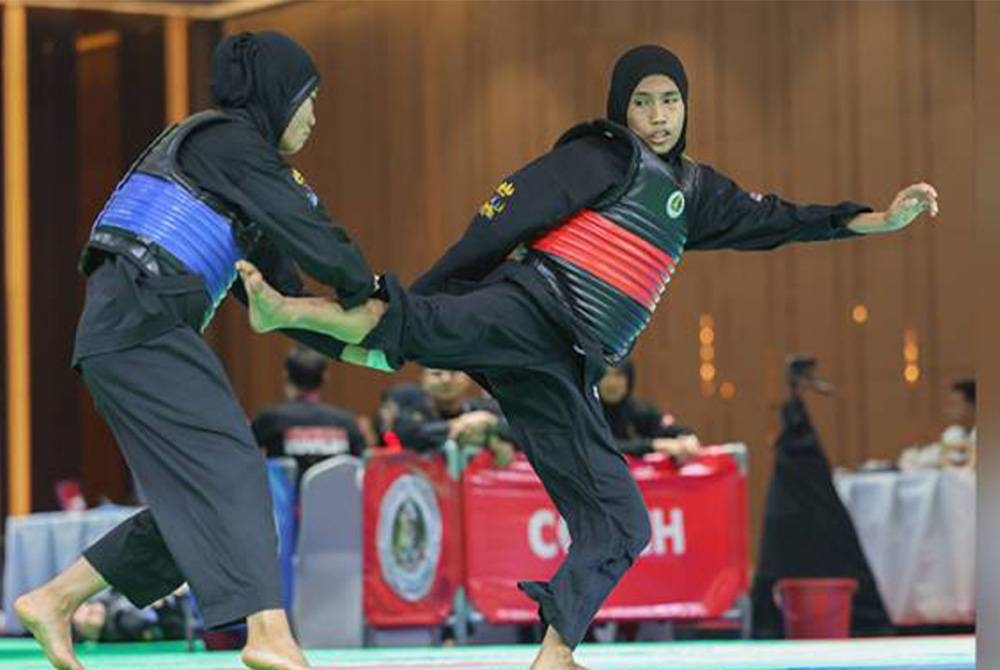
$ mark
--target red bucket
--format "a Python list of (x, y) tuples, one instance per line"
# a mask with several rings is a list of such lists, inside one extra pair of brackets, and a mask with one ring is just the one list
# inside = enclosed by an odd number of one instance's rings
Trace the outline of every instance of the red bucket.
[(853, 596), (858, 586), (857, 580), (852, 578), (797, 578), (779, 580), (774, 587), (773, 594), (776, 605), (783, 613), (786, 638), (803, 639), (814, 638), (849, 638)]

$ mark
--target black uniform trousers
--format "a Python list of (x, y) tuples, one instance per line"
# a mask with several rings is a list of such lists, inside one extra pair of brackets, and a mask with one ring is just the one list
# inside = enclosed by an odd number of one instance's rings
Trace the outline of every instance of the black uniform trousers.
[[(196, 331), (181, 323), (156, 336), (123, 349), (82, 356), (76, 362), (100, 412), (109, 425), (130, 468), (146, 498), (149, 507), (123, 522), (86, 550), (84, 556), (104, 578), (140, 608), (166, 596), (187, 580), (196, 596), (207, 626), (216, 627), (241, 620), (254, 612), (282, 607), (282, 590), (277, 558), (277, 542), (265, 462), (253, 437), (246, 416), (236, 400), (221, 363)], [(170, 298), (158, 295), (156, 285), (121, 261), (105, 263), (88, 281), (87, 301), (77, 343), (95, 329), (94, 323), (114, 321), (100, 310), (114, 306), (125, 321), (140, 322), (144, 314), (155, 316)]]
[(538, 604), (542, 620), (556, 629), (569, 646), (578, 645), (601, 604), (648, 543), (650, 535), (649, 516), (639, 490), (605, 422), (596, 387), (604, 365), (594, 365), (576, 344), (566, 308), (542, 286), (542, 279), (533, 268), (511, 263), (480, 286), (457, 294), (414, 295), (391, 291), (391, 305), (400, 311), (370, 334), (364, 345), (384, 348), (390, 358), (413, 360), (426, 366), (467, 371), (492, 393), (508, 419), (514, 439), (520, 444), (568, 527), (572, 541), (565, 560), (547, 582), (520, 582), (519, 587)]

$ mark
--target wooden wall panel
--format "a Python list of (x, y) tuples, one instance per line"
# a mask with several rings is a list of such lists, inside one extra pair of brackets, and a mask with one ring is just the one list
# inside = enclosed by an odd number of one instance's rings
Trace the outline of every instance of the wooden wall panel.
[[(769, 3), (304, 2), (229, 21), (223, 30), (278, 28), (301, 40), (315, 57), (323, 76), (315, 139), (295, 161), (365, 250), (374, 266), (411, 280), (459, 235), (480, 201), (505, 174), (542, 152), (573, 122), (602, 115), (609, 71), (617, 54), (638, 43), (658, 41), (682, 56), (690, 77), (689, 152), (753, 190), (772, 191), (799, 201), (861, 200), (882, 209), (899, 187), (913, 180), (932, 180), (942, 194), (941, 218), (892, 236), (756, 253), (689, 254), (637, 353), (640, 395), (663, 404), (710, 440), (744, 440), (753, 448), (751, 489), (756, 520), (769, 473), (783, 357), (794, 350), (818, 354), (822, 372), (838, 385), (838, 395), (810, 402), (827, 450), (835, 464), (853, 465), (868, 457), (892, 457), (912, 441), (930, 439), (943, 427), (940, 405), (949, 381), (973, 372), (971, 278), (973, 119), (972, 77), (973, 9), (969, 2)], [(241, 309), (229, 308), (217, 328), (228, 333), (220, 351), (250, 412), (278, 398), (284, 340), (248, 334)], [(380, 390), (413, 372), (394, 378), (345, 368), (336, 370), (326, 398), (360, 412), (371, 412)], [(715, 318), (717, 379), (735, 384), (736, 396), (702, 395), (698, 374), (698, 318), (704, 312)], [(903, 381), (903, 332), (914, 328), (921, 347), (921, 378), (912, 387)], [(857, 325), (850, 317), (855, 302), (868, 306), (868, 322)]]
[[(3, 374), (0, 383), (0, 484), (3, 488), (0, 492), (0, 517), (6, 518), (8, 502), (7, 488), (8, 484), (7, 411), (7, 375)], [(6, 298), (0, 307), (0, 349), (3, 353), (5, 366), (6, 360), (7, 345)], [(5, 235), (0, 234), (0, 290), (6, 296), (6, 278), (4, 244)], [(0, 10), (0, 53), (3, 53), (4, 35), (3, 29), (5, 18), (4, 12)], [(4, 230), (5, 207), (0, 207), (0, 231)], [(4, 156), (4, 133), (0, 131), (0, 156)], [(4, 117), (4, 96), (0, 94), (0, 120)], [(0, 203), (4, 202), (4, 180), (0, 179)]]
[[(70, 253), (79, 253), (88, 238), (93, 221), (127, 166), (123, 151), (123, 123), (126, 110), (120, 108), (118, 102), (123, 92), (123, 35), (119, 30), (106, 29), (77, 35), (75, 53), (76, 84), (75, 88), (76, 128), (77, 221), (75, 238)], [(121, 501), (128, 488), (125, 469), (110, 429), (97, 412), (89, 392), (81, 389), (79, 395), (80, 469), (85, 495), (92, 501), (99, 500), (102, 495)], [(67, 310), (64, 317), (71, 325), (74, 315)], [(83, 293), (81, 289), (77, 298), (82, 309)], [(84, 281), (76, 281), (76, 285), (82, 289)], [(67, 371), (67, 375), (77, 376), (73, 371)]]
[(31, 227), (32, 265), (32, 352), (33, 506), (36, 511), (54, 508), (53, 481), (65, 478), (83, 479), (88, 500), (95, 503), (106, 497), (122, 503), (129, 488), (123, 462), (103, 421), (98, 416), (79, 376), (69, 366), (76, 323), (82, 306), (84, 282), (76, 270), (79, 253), (92, 222), (126, 166), (163, 126), (162, 32), (157, 18), (93, 12), (34, 9), (28, 11), (31, 196)]
[(56, 503), (53, 487), (54, 481), (81, 477), (81, 424), (77, 399), (80, 385), (77, 376), (69, 367), (72, 338), (82, 287), (75, 270), (79, 241), (76, 234), (77, 190), (75, 42), (76, 18), (72, 13), (40, 9), (28, 10), (30, 210), (31, 282), (32, 510), (55, 509)]

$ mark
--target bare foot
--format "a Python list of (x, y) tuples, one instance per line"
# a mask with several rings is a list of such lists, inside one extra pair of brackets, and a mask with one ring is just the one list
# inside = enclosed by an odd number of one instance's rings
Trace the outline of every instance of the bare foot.
[(587, 670), (574, 662), (572, 648), (564, 642), (562, 637), (553, 627), (549, 626), (543, 639), (541, 647), (529, 670)]
[(544, 643), (529, 670), (579, 670), (580, 667), (574, 662), (572, 651), (568, 646), (561, 644), (556, 645)]
[(242, 279), (248, 298), (249, 319), (251, 327), (256, 333), (262, 333), (274, 330), (284, 325), (283, 309), (284, 297), (268, 284), (256, 266), (249, 262), (240, 260), (236, 265)]
[(58, 670), (85, 670), (73, 652), (71, 629), (70, 624), (72, 613), (54, 597), (41, 588), (19, 597), (14, 604), (14, 611), (23, 625), (34, 637), (41, 647), (52, 666)]
[(557, 657), (550, 654), (540, 654), (536, 658), (530, 667), (530, 670), (577, 670), (581, 667), (574, 663), (571, 656), (568, 658)]
[(253, 670), (307, 670), (311, 667), (303, 655), (296, 649), (285, 650), (281, 652), (245, 647), (241, 655), (242, 663)]
[(546, 659), (536, 658), (535, 662), (531, 665), (531, 670), (589, 670), (585, 667), (574, 662), (570, 656), (568, 663), (563, 659), (559, 658), (551, 659)]

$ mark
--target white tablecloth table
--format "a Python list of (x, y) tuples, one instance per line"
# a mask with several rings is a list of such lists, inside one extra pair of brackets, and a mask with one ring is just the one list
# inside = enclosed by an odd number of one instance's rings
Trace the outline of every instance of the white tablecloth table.
[(77, 559), (83, 550), (124, 519), (138, 512), (140, 508), (111, 506), (78, 512), (50, 512), (7, 518), (5, 532), (5, 557), (3, 581), (3, 608), (6, 613), (6, 631), (14, 634), (24, 632), (12, 610), (13, 601), (20, 595), (46, 582)]
[(897, 625), (973, 623), (975, 616), (975, 472), (966, 468), (910, 472), (836, 473), (835, 485), (853, 520), (862, 546), (891, 619)]

